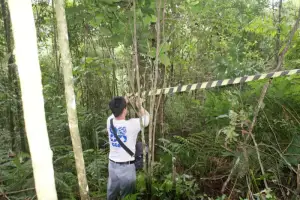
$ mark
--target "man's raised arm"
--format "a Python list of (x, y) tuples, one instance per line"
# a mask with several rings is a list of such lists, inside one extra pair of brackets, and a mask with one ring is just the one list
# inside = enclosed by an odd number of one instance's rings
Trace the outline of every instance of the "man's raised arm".
[(139, 117), (142, 117), (143, 126), (146, 127), (149, 125), (150, 120), (150, 116), (149, 112), (145, 109), (144, 109), (142, 105), (142, 101), (141, 99), (137, 99), (136, 102), (136, 107), (139, 109), (138, 114)]

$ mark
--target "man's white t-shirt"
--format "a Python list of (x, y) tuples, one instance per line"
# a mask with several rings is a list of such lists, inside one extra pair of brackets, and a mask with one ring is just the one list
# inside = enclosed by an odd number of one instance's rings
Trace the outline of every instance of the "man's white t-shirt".
[[(110, 119), (113, 118), (113, 124), (117, 131), (117, 134), (122, 142), (134, 153), (135, 153), (136, 143), (137, 137), (139, 132), (141, 131), (140, 120), (139, 118), (134, 118), (127, 120), (116, 120), (113, 114), (107, 119), (107, 128), (110, 147), (109, 159), (116, 162), (123, 162), (132, 161), (136, 158), (130, 156), (120, 145), (117, 140), (114, 136), (112, 129), (110, 127)], [(149, 124), (149, 115), (146, 111), (146, 113), (142, 118), (142, 122), (144, 127), (148, 126)]]

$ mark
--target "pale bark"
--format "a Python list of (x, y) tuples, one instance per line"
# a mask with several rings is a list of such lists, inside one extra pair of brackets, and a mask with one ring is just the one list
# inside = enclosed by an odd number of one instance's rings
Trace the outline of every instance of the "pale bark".
[[(156, 94), (158, 75), (159, 56), (160, 50), (160, 22), (161, 4), (161, 0), (157, 0), (157, 13), (156, 32), (156, 57), (155, 62), (154, 79), (152, 82), (152, 88), (151, 92)], [(152, 174), (152, 154), (154, 147), (154, 143), (153, 142), (154, 138), (153, 138), (155, 131), (153, 116), (155, 117), (154, 114), (155, 101), (156, 97), (157, 96), (153, 95), (150, 98), (150, 115), (149, 134), (149, 154), (148, 167), (149, 165), (148, 173), (151, 174)]]
[[(52, 40), (53, 48), (53, 53), (55, 60), (55, 65), (57, 72), (57, 74), (59, 82), (60, 82), (60, 76), (61, 72), (60, 70), (59, 55), (57, 43), (57, 27), (56, 23), (55, 14), (54, 1), (52, 1), (53, 17), (53, 42)], [(60, 84), (56, 84), (58, 85), (59, 88), (60, 86)]]
[[(137, 97), (139, 100), (141, 93), (140, 79), (139, 70), (138, 54), (137, 47), (137, 36), (136, 17), (136, 2), (137, 1), (133, 0), (133, 5), (134, 11), (133, 9), (134, 15), (134, 36), (133, 40), (134, 48), (134, 61), (133, 63), (135, 64), (136, 76), (137, 86), (138, 92)], [(145, 140), (144, 127), (142, 121), (142, 116), (140, 116), (141, 132), (143, 148), (143, 169), (146, 174), (147, 169), (146, 160), (146, 144)], [(141, 110), (142, 104), (140, 102), (138, 110)]]
[(281, 15), (282, 11), (282, 0), (279, 1), (278, 12), (278, 21), (276, 25), (277, 26), (276, 41), (275, 46), (276, 50), (275, 48), (276, 53), (275, 57), (276, 61), (276, 64), (278, 64), (279, 60), (280, 43), (281, 27), (281, 23), (282, 19)]
[[(163, 104), (162, 106), (164, 100), (163, 95), (163, 93), (161, 93), (158, 98), (158, 100), (156, 104), (157, 106), (155, 110), (153, 126), (153, 134), (152, 139), (153, 137), (152, 144), (152, 158), (151, 162), (154, 163), (155, 159), (155, 149), (156, 133), (157, 115), (159, 111), (160, 106), (161, 107), (160, 120), (164, 119), (163, 118)], [(162, 29), (162, 38), (163, 42), (165, 40), (164, 35), (164, 30), (165, 12), (166, 0), (164, 0), (163, 6)], [(166, 69), (166, 65), (164, 70), (163, 77), (163, 87), (161, 88), (165, 88), (166, 86), (166, 74), (165, 74), (167, 70)], [(157, 37), (160, 37), (160, 33), (157, 33)], [(160, 47), (160, 45), (158, 42), (158, 47), (156, 48)], [(157, 64), (157, 70), (158, 68), (158, 62)], [(160, 8), (158, 8), (159, 10), (160, 13)], [(162, 123), (162, 122), (163, 121), (159, 122)], [(160, 20), (159, 18), (158, 20)]]
[(16, 61), (18, 68), (20, 80), (25, 123), (31, 156), (36, 191), (38, 199), (49, 200), (57, 200), (52, 157), (52, 152), (50, 148), (49, 140), (47, 131), (44, 107), (44, 102), (42, 88), (41, 74), (38, 57), (36, 31), (31, 3), (31, 0), (8, 0), (15, 44), (15, 49)]
[(79, 185), (80, 195), (82, 200), (89, 199), (89, 190), (86, 177), (85, 165), (83, 156), (82, 147), (81, 141), (79, 133), (77, 113), (76, 108), (75, 96), (73, 82), (72, 68), (71, 55), (69, 46), (66, 17), (65, 15), (64, 0), (55, 0), (54, 2), (57, 22), (58, 34), (58, 39), (59, 49), (61, 53), (61, 58), (63, 70), (64, 78), (65, 92), (67, 108), (69, 126), (75, 159), (77, 173)]

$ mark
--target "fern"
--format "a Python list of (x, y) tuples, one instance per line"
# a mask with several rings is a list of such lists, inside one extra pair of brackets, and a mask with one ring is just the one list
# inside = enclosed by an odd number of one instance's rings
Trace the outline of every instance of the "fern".
[(76, 191), (77, 187), (77, 176), (69, 172), (65, 172), (63, 173), (56, 173), (55, 176), (56, 185), (58, 194), (60, 197), (61, 198), (67, 198), (72, 200), (76, 199), (74, 191)]
[[(29, 158), (28, 154), (19, 153), (15, 158), (9, 158), (6, 151), (0, 151), (0, 159), (2, 164), (0, 166), (0, 187), (2, 191), (2, 193), (7, 193), (11, 192), (18, 191), (34, 187), (34, 183), (32, 169), (31, 162), (30, 160), (24, 161), (24, 159)], [(33, 195), (34, 197), (34, 190), (30, 190), (28, 191), (20, 192), (9, 195), (9, 199), (15, 200), (20, 199), (32, 198)]]

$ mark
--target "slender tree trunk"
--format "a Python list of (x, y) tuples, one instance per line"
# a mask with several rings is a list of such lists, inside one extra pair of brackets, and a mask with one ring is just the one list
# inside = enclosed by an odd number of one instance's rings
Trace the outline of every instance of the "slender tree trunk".
[[(149, 167), (148, 172), (151, 176), (152, 172), (152, 154), (154, 147), (154, 143), (153, 142), (155, 134), (155, 128), (154, 123), (157, 121), (152, 118), (154, 117), (155, 119), (155, 101), (156, 97), (157, 96), (153, 95), (151, 96), (150, 97), (150, 115), (149, 134), (149, 156), (148, 165)], [(154, 78), (152, 86), (152, 92), (155, 93), (157, 88), (158, 72), (159, 59), (160, 47), (160, 24), (161, 4), (161, 0), (157, 0), (157, 13), (156, 32), (156, 55), (154, 73)]]
[[(113, 94), (114, 96), (118, 96), (118, 90), (117, 75), (116, 71), (117, 71), (116, 67), (117, 65), (117, 61), (114, 53), (114, 49), (110, 47), (107, 46), (107, 43), (106, 45), (108, 49), (111, 59), (114, 61), (113, 66), (113, 71), (112, 75), (113, 81)], [(106, 43), (106, 41), (104, 42)]]
[[(163, 116), (163, 111), (164, 95), (165, 94), (161, 93), (158, 98), (158, 100), (156, 104), (157, 106), (155, 110), (153, 126), (154, 126), (153, 131), (152, 151), (152, 161), (150, 162), (154, 163), (155, 159), (155, 150), (156, 134), (156, 130), (157, 118), (159, 117), (159, 121), (161, 126), (162, 126)], [(165, 12), (166, 0), (164, 0), (163, 4), (162, 15), (162, 39), (164, 42), (164, 28)], [(166, 86), (166, 66), (163, 67), (165, 68), (161, 70), (161, 77), (163, 77), (162, 86), (160, 87), (165, 88)], [(160, 13), (161, 12), (161, 8), (159, 7), (158, 9)], [(157, 33), (157, 37), (160, 37), (159, 33)], [(159, 44), (158, 44), (159, 46), (161, 45)], [(157, 115), (159, 114), (159, 116)]]
[(20, 80), (22, 99), (24, 110), (24, 116), (30, 151), (33, 169), (35, 185), (37, 196), (38, 199), (49, 200), (57, 200), (52, 157), (53, 154), (50, 148), (45, 116), (43, 95), (42, 88), (41, 74), (38, 57), (36, 31), (31, 3), (31, 0), (8, 0), (15, 44), (16, 60), (18, 67)]
[(282, 0), (279, 1), (278, 14), (277, 28), (276, 39), (276, 51), (275, 49), (276, 53), (275, 57), (276, 59), (276, 64), (277, 66), (279, 62), (279, 58), (280, 46), (281, 44), (280, 43), (281, 27), (281, 21), (282, 5)]
[(118, 95), (117, 83), (116, 72), (116, 66), (117, 65), (113, 64), (113, 73), (112, 74), (113, 82), (112, 86), (113, 84), (113, 95), (116, 96)]
[(79, 132), (77, 115), (75, 97), (73, 82), (72, 68), (72, 64), (70, 51), (69, 47), (67, 27), (64, 4), (64, 0), (55, 0), (54, 2), (57, 22), (58, 30), (58, 36), (59, 46), (61, 54), (64, 78), (65, 88), (65, 92), (67, 108), (68, 118), (70, 131), (73, 147), (75, 157), (76, 167), (78, 178), (80, 194), (82, 200), (86, 200), (89, 199), (89, 190), (86, 177), (85, 166), (82, 149), (82, 146), (80, 137)]
[[(58, 83), (60, 83), (60, 68), (59, 55), (57, 41), (57, 26), (55, 16), (54, 0), (53, 2), (52, 0), (52, 4), (53, 16), (52, 14), (53, 20), (53, 42), (52, 40), (53, 48), (53, 53), (55, 60), (55, 65), (57, 72), (58, 79)], [(59, 88), (60, 88), (60, 84), (57, 84)]]
[[(2, 15), (4, 24), (5, 36), (7, 51), (7, 53), (11, 55), (10, 56), (8, 62), (8, 87), (10, 92), (14, 90), (13, 83), (13, 72), (14, 74), (13, 68), (13, 64), (14, 60), (12, 52), (11, 32), (10, 29), (11, 29), (10, 24), (9, 12), (6, 5), (5, 0), (1, 0), (0, 3), (1, 3)], [(15, 124), (13, 108), (12, 100), (9, 100), (8, 107), (7, 107), (9, 123), (9, 128), (11, 139), (11, 151), (15, 151), (16, 148), (15, 143), (15, 136), (16, 138), (15, 131)]]
[[(175, 79), (174, 77), (175, 77), (174, 63), (172, 57), (175, 57), (175, 48), (176, 48), (172, 42), (171, 47), (171, 53), (170, 58), (171, 62), (170, 67), (170, 71), (168, 81), (168, 86), (171, 87)], [(170, 5), (170, 7), (172, 15), (176, 16), (177, 12), (176, 4), (175, 4), (174, 0), (171, 0)], [(171, 40), (175, 40), (175, 35), (173, 35), (171, 39)], [(164, 32), (163, 30), (163, 34), (164, 36)]]
[[(19, 135), (20, 135), (21, 149), (22, 152), (28, 152), (27, 146), (26, 143), (26, 134), (24, 124), (24, 119), (22, 115), (23, 110), (21, 101), (20, 88), (18, 77), (16, 72), (14, 69), (14, 83), (15, 93), (17, 101), (17, 119)], [(14, 67), (17, 67), (15, 64)]]
[[(133, 4), (134, 8), (133, 13), (134, 11), (134, 35), (133, 39), (134, 49), (134, 60), (133, 62), (135, 66), (136, 73), (136, 77), (138, 93), (138, 98), (140, 98), (141, 92), (140, 82), (139, 67), (138, 57), (137, 44), (137, 35), (136, 18), (136, 0), (133, 0)], [(143, 156), (144, 170), (145, 174), (147, 170), (146, 159), (146, 144), (145, 140), (144, 127), (142, 124), (142, 119), (140, 116), (141, 132), (143, 148)], [(140, 110), (141, 108), (142, 107), (138, 108)]]
[[(25, 133), (24, 126), (22, 114), (22, 107), (21, 102), (20, 89), (18, 77), (16, 70), (16, 65), (13, 63), (15, 62), (12, 50), (13, 48), (13, 40), (11, 36), (11, 23), (9, 15), (9, 11), (6, 5), (5, 0), (1, 0), (2, 13), (4, 22), (5, 37), (7, 46), (7, 51), (10, 55), (8, 64), (9, 90), (14, 92), (16, 97), (17, 102), (16, 107), (17, 107), (17, 111), (16, 115), (12, 110), (12, 103), (9, 103), (9, 116), (10, 124), (9, 122), (10, 127), (12, 148), (13, 152), (16, 148), (15, 141), (16, 136), (15, 127), (16, 127), (19, 133), (21, 141), (21, 151), (26, 152), (26, 146)], [(14, 114), (16, 117), (16, 119), (13, 118)], [(18, 123), (18, 126), (16, 126), (16, 123)]]

